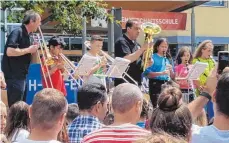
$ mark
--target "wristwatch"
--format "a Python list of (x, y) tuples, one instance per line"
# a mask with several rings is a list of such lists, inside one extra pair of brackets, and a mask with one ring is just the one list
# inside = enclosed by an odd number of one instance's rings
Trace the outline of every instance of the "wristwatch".
[(203, 96), (209, 99), (209, 101), (211, 101), (211, 97), (212, 98), (210, 94), (206, 92), (202, 92), (201, 91), (200, 96)]

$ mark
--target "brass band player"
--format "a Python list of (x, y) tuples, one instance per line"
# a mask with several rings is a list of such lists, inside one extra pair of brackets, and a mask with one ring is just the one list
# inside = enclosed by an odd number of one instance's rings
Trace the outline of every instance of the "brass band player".
[[(66, 89), (63, 77), (64, 69), (64, 64), (62, 59), (60, 56), (60, 55), (62, 52), (63, 48), (65, 45), (65, 43), (63, 39), (55, 36), (51, 38), (48, 43), (49, 50), (52, 57), (55, 62), (54, 64), (48, 66), (49, 74), (50, 72), (51, 81), (48, 79), (48, 75), (47, 68), (43, 65), (45, 65), (44, 61), (45, 61), (43, 57), (42, 60), (43, 64), (42, 69), (44, 71), (44, 75), (42, 77), (42, 83), (44, 88), (51, 88), (51, 82), (52, 82), (53, 88), (54, 88), (62, 92), (65, 96), (67, 95), (66, 90)], [(47, 84), (49, 85), (46, 85), (44, 78), (46, 78), (47, 80)]]
[[(122, 37), (119, 37), (117, 41), (115, 43), (115, 57), (121, 57), (127, 59), (131, 61), (131, 63), (129, 66), (129, 70), (126, 72), (138, 83), (139, 87), (141, 85), (142, 73), (143, 72), (142, 65), (142, 56), (148, 47), (148, 43), (143, 44), (145, 45), (139, 46), (141, 45), (137, 43), (136, 39), (137, 39), (139, 35), (141, 30), (141, 26), (139, 22), (132, 20), (128, 20), (126, 24), (126, 33), (124, 33)], [(115, 86), (125, 82), (123, 79), (117, 79), (119, 78), (115, 79)], [(133, 83), (133, 81), (128, 78), (126, 79), (131, 83)]]
[[(106, 88), (106, 80), (105, 76), (102, 76), (106, 70), (107, 60), (104, 56), (100, 56), (100, 53), (102, 49), (103, 45), (103, 38), (98, 35), (92, 35), (91, 37), (90, 44), (90, 48), (88, 52), (85, 55), (93, 57), (96, 57), (97, 61), (96, 60), (96, 64), (87, 74), (85, 78), (84, 76), (84, 81), (86, 78), (86, 82), (93, 80), (95, 81), (93, 82), (99, 82), (103, 84)], [(95, 76), (93, 75), (94, 73), (95, 75)]]

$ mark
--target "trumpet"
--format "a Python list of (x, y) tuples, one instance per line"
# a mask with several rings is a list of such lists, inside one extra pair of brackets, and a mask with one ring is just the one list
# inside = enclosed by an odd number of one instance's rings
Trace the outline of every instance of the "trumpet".
[[(116, 60), (108, 54), (102, 50), (100, 50), (101, 55), (107, 59), (108, 61), (107, 65), (108, 63), (108, 67), (109, 66)], [(138, 83), (129, 75), (125, 72), (124, 75), (128, 77), (134, 84), (138, 85)], [(91, 49), (90, 41), (85, 41), (84, 43), (87, 48), (90, 49)], [(124, 77), (123, 79), (124, 81), (128, 83), (128, 82)]]
[[(145, 35), (145, 41), (149, 44), (150, 41), (151, 43), (153, 36), (154, 35), (158, 34), (162, 31), (161, 30), (160, 26), (154, 23), (146, 22), (147, 23), (143, 23), (141, 26), (141, 30), (142, 29)], [(149, 46), (143, 56), (143, 60), (144, 60), (142, 67), (143, 65), (143, 68), (144, 72), (147, 67), (147, 64), (150, 59), (151, 61), (151, 57), (153, 53), (153, 49), (150, 47)]]

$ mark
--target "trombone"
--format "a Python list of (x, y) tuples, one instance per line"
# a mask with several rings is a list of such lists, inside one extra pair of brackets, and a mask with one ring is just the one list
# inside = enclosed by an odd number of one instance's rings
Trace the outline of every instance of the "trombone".
[[(78, 75), (79, 74), (73, 75), (72, 74), (69, 70), (68, 72), (68, 68), (73, 71), (73, 74), (74, 74), (75, 71), (77, 67), (63, 54), (61, 53), (59, 54), (61, 58), (62, 58), (64, 62), (64, 68), (66, 73), (67, 71), (67, 73), (73, 80), (73, 82), (74, 80), (79, 87), (82, 85), (77, 81), (77, 79), (78, 77), (83, 83), (83, 79)], [(77, 78), (75, 77), (77, 76)]]
[[(45, 76), (45, 73), (42, 65), (44, 64), (45, 68), (47, 69), (48, 79), (51, 86), (51, 88), (53, 88), (53, 84), (51, 78), (50, 73), (48, 69), (48, 66), (54, 64), (54, 61), (51, 56), (49, 52), (44, 39), (43, 34), (40, 28), (39, 26), (38, 28), (40, 35), (37, 33), (36, 36), (36, 39), (34, 34), (33, 36), (34, 42), (38, 42), (38, 44), (40, 47), (42, 55), (43, 55), (44, 61), (43, 63), (40, 57), (40, 53), (38, 50), (37, 52), (37, 56), (39, 61), (41, 65), (41, 68), (43, 76)], [(47, 87), (49, 86), (46, 77), (44, 77), (44, 80)]]
[[(160, 26), (154, 23), (146, 22), (147, 23), (143, 23), (141, 26), (141, 30), (142, 29), (145, 35), (145, 40), (148, 44), (152, 41), (153, 35), (159, 34), (161, 31), (161, 30)], [(148, 65), (146, 64), (150, 61), (147, 60), (150, 60), (153, 53), (153, 49), (150, 47), (148, 47), (146, 51), (143, 55), (143, 57), (144, 61), (142, 67), (143, 65), (143, 71), (145, 71)]]
[[(43, 56), (44, 60), (44, 62), (41, 61), (39, 50), (37, 53), (38, 58), (41, 65), (42, 72), (46, 86), (48, 87), (48, 82), (45, 76), (44, 77), (45, 73), (42, 65), (42, 62), (47, 70), (48, 78), (48, 79), (50, 83), (51, 87), (52, 88), (53, 88), (53, 84), (51, 78), (50, 73), (48, 69), (48, 66), (50, 66), (56, 63), (54, 59), (49, 52), (49, 48), (48, 50), (47, 45), (45, 42), (45, 40), (42, 32), (39, 26), (38, 30), (39, 28), (40, 35), (38, 34), (36, 34), (39, 46), (40, 46), (41, 52)], [(64, 71), (75, 81), (78, 86), (82, 86), (80, 84), (67, 68), (68, 66), (71, 70), (75, 71), (75, 65), (65, 56), (61, 52), (60, 57), (63, 59), (64, 63)], [(79, 75), (78, 77), (83, 81)], [(34, 39), (36, 38), (34, 37), (33, 37)]]
[[(116, 60), (108, 54), (102, 50), (100, 50), (100, 52), (102, 55), (103, 56), (109, 61), (110, 61), (110, 65), (111, 64)], [(138, 83), (129, 75), (125, 72), (124, 71), (124, 76), (126, 76), (136, 85), (138, 85)], [(85, 41), (84, 43), (87, 48), (90, 49), (91, 49), (90, 41)], [(128, 83), (130, 82), (123, 77), (123, 80)], [(108, 66), (110, 66), (109, 63)]]

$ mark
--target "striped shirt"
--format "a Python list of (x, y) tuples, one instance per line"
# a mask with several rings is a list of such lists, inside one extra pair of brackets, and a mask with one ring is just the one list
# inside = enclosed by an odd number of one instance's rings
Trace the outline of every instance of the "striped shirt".
[(149, 135), (150, 135), (150, 132), (137, 126), (138, 125), (128, 124), (122, 124), (124, 125), (116, 126), (107, 126), (93, 132), (92, 132), (86, 136), (84, 138), (82, 142), (83, 143), (130, 143), (135, 141), (140, 140)]

